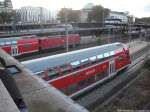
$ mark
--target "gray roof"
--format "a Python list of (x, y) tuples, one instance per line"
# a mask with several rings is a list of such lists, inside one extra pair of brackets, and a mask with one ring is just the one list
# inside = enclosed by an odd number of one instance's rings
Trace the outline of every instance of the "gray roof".
[(21, 62), (23, 64), (34, 73), (39, 72), (40, 72), (47, 69), (48, 68), (54, 67), (65, 64), (66, 63), (70, 63), (76, 61), (82, 60), (90, 57), (102, 54), (107, 52), (114, 51), (119, 48), (123, 48), (125, 45), (126, 44), (118, 43), (112, 43), (114, 44), (110, 44), (99, 46), (93, 47), (80, 50), (73, 51), (69, 52), (56, 55), (44, 57), (40, 58), (27, 61)]

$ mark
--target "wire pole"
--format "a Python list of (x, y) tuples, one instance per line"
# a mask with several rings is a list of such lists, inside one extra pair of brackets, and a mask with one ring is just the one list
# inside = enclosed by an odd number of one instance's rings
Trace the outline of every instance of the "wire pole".
[(131, 41), (131, 31), (132, 33), (131, 23), (129, 23), (129, 44)]
[(107, 41), (108, 45), (110, 42), (110, 34), (111, 30), (110, 32), (111, 28), (108, 28), (108, 32)]
[(43, 30), (43, 11), (41, 6), (40, 8), (40, 28), (42, 32)]
[(105, 20), (105, 16), (104, 12), (105, 14), (105, 9), (104, 9), (102, 14), (103, 18), (101, 19), (103, 19), (102, 21), (102, 25), (104, 28)]
[(68, 30), (67, 26), (68, 20), (68, 12), (66, 7), (65, 10), (66, 8), (65, 15), (65, 27), (66, 39), (66, 52), (70, 51), (69, 50), (69, 43), (68, 40), (69, 42), (68, 35)]
[(142, 24), (140, 27), (140, 40), (142, 41), (143, 40), (142, 37)]

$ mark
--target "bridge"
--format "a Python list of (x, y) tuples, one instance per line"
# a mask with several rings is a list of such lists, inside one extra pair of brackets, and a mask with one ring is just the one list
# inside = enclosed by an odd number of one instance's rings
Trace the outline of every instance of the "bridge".
[[(0, 99), (2, 99), (0, 103), (0, 111), (3, 112), (17, 112), (24, 110), (24, 112), (29, 112), (27, 111), (34, 112), (88, 112), (88, 110), (87, 110), (57, 90), (53, 87), (47, 84), (41, 79), (34, 75), (27, 69), (16, 60), (7, 54), (2, 50), (0, 48), (0, 59), (1, 65), (4, 68), (0, 70), (0, 74), (6, 77), (5, 78), (2, 82), (0, 79)], [(5, 83), (7, 79), (8, 83)], [(9, 87), (14, 87), (10, 89), (9, 88)]]

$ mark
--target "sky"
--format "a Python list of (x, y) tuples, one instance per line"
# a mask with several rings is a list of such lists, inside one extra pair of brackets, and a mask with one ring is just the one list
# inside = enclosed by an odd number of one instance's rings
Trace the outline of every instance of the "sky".
[(134, 15), (136, 17), (146, 17), (150, 16), (150, 0), (12, 0), (13, 5), (14, 9), (17, 9), (24, 6), (41, 6), (46, 8), (52, 11), (57, 10), (59, 10), (64, 7), (75, 9), (81, 9), (88, 3), (92, 3), (96, 5), (100, 5), (99, 4), (106, 8), (108, 8), (114, 11), (126, 11), (130, 12), (130, 14)]

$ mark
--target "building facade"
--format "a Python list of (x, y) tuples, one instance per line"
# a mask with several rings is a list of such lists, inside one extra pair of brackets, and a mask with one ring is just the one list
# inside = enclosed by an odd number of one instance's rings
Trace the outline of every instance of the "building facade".
[(20, 16), (20, 22), (23, 23), (33, 23), (37, 24), (42, 23), (49, 23), (53, 21), (53, 23), (55, 19), (56, 21), (56, 17), (57, 18), (55, 14), (50, 12), (50, 11), (42, 7), (34, 7), (28, 6), (30, 7), (23, 7), (20, 9), (19, 9), (16, 11), (18, 16)]
[(93, 10), (92, 9), (94, 6), (94, 4), (90, 3), (86, 4), (80, 12), (79, 18), (80, 16), (80, 22), (84, 23), (87, 22), (88, 22), (88, 13)]
[(123, 12), (111, 11), (108, 16), (107, 18), (110, 19), (120, 19), (123, 23), (127, 23), (128, 21), (128, 12)]
[(5, 1), (0, 1), (0, 12), (10, 12), (14, 9), (13, 8), (11, 0), (3, 0)]

